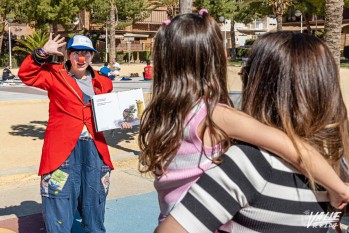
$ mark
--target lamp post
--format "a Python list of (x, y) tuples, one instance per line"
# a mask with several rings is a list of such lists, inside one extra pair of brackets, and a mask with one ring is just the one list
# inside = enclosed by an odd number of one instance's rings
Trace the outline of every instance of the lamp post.
[(317, 19), (317, 15), (315, 15), (316, 22), (315, 35), (317, 38), (317, 30), (318, 26)]
[(11, 44), (11, 27), (10, 25), (12, 22), (13, 21), (11, 16), (8, 16), (7, 21), (8, 19), (8, 29), (9, 43), (8, 41), (9, 49), (9, 67), (12, 68), (12, 53), (11, 49), (12, 51)]
[(105, 40), (105, 52), (106, 50), (105, 55), (105, 59), (107, 63), (108, 59), (108, 31), (107, 30), (108, 24), (106, 21), (106, 26), (105, 35), (106, 33)]
[(107, 30), (108, 26), (109, 19), (107, 17), (106, 22), (106, 24), (105, 35), (106, 33), (105, 38), (105, 61), (108, 62), (108, 28)]
[(225, 53), (227, 49), (226, 42), (227, 42), (226, 39), (226, 21), (224, 17), (225, 16), (221, 16), (220, 15), (219, 20), (223, 25), (224, 35), (224, 45)]
[(73, 21), (72, 23), (75, 27), (76, 26), (80, 23), (80, 21), (79, 17), (76, 16)]
[(303, 22), (302, 12), (300, 10), (296, 10), (294, 13), (294, 14), (296, 17), (300, 17), (301, 19), (301, 33), (303, 33), (303, 24), (302, 20)]

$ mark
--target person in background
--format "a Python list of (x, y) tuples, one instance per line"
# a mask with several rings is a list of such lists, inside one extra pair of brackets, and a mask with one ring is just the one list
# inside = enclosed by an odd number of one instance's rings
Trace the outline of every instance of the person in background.
[(3, 68), (2, 79), (4, 81), (8, 80), (16, 78), (15, 77), (15, 75), (13, 75), (10, 69), (9, 65), (5, 65), (4, 70)]
[[(45, 134), (44, 143), (42, 151), (40, 167), (38, 172), (41, 177), (41, 191), (44, 222), (48, 233), (71, 232), (75, 211), (79, 211), (82, 218), (82, 225), (85, 232), (102, 233), (106, 232), (104, 224), (105, 205), (110, 183), (109, 179), (112, 168), (114, 169), (103, 132), (96, 132), (91, 107), (91, 97), (95, 95), (110, 93), (113, 88), (111, 80), (93, 69), (90, 65), (96, 52), (89, 37), (81, 35), (75, 35), (69, 41), (66, 48), (68, 59), (65, 63), (57, 64), (48, 62), (49, 56), (53, 55), (64, 56), (60, 49), (65, 47), (64, 38), (59, 35), (52, 39), (52, 33), (50, 37), (42, 48), (35, 49), (31, 55), (27, 56), (21, 65), (18, 74), (19, 78), (27, 85), (47, 90), (50, 101), (49, 106), (49, 118)], [(124, 123), (121, 128), (129, 128), (130, 124)]]
[(153, 76), (153, 68), (150, 64), (150, 60), (148, 60), (146, 61), (147, 65), (147, 66), (144, 67), (144, 71), (143, 74), (144, 80), (152, 80)]
[[(199, 233), (213, 232), (228, 221), (234, 220), (232, 232), (250, 233), (255, 232), (311, 233), (320, 232), (326, 233), (329, 227), (336, 225), (340, 212), (330, 208), (328, 194), (323, 188), (314, 183), (314, 179), (308, 179), (281, 157), (252, 145), (240, 143), (231, 147), (221, 158), (222, 163), (212, 165), (191, 189), (183, 199), (157, 229), (157, 233), (178, 233), (182, 232)], [(346, 107), (343, 100), (340, 85), (338, 67), (328, 47), (319, 38), (306, 34), (281, 31), (263, 35), (254, 43), (245, 67), (241, 71), (243, 87), (242, 98), (242, 110), (269, 126), (282, 130), (294, 141), (298, 138), (314, 146), (335, 170), (339, 172), (341, 161), (348, 161), (349, 151), (348, 121)], [(319, 164), (318, 157), (304, 164), (306, 170), (315, 169)], [(320, 169), (319, 172), (327, 173), (329, 171)], [(343, 172), (348, 176), (348, 169)], [(332, 181), (337, 184), (342, 181)]]
[(103, 67), (101, 67), (99, 71), (101, 72), (101, 74), (111, 79), (112, 80), (116, 79), (115, 78), (115, 76), (113, 75), (111, 75), (111, 70), (108, 65), (109, 65), (108, 62), (105, 62)]
[[(208, 11), (203, 9), (198, 13), (182, 14), (164, 22), (156, 34), (153, 51), (153, 59), (154, 69), (152, 86), (153, 94), (142, 116), (140, 127), (139, 142), (141, 153), (139, 157), (139, 170), (143, 173), (151, 173), (155, 176), (154, 185), (158, 193), (160, 209), (159, 221), (162, 221), (179, 202), (190, 188), (210, 165), (220, 157), (231, 145), (231, 138), (255, 144), (280, 156), (291, 163), (309, 176), (313, 176), (330, 191), (333, 205), (340, 206), (342, 199), (346, 202), (349, 198), (349, 187), (343, 183), (319, 152), (309, 145), (305, 139), (289, 138), (287, 134), (276, 127), (269, 126), (261, 119), (257, 120), (248, 115), (233, 108), (227, 88), (227, 59), (224, 52), (223, 37), (219, 27), (215, 20), (209, 16)], [(319, 162), (310, 166), (308, 170), (304, 170), (304, 164), (309, 164), (314, 160)]]
[(112, 75), (116, 77), (119, 77), (121, 68), (120, 64), (115, 60), (117, 59), (113, 59), (112, 65), (112, 69), (111, 74)]

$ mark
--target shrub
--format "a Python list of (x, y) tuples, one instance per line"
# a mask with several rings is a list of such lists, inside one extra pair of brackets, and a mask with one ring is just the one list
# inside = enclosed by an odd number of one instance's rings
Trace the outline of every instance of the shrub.
[[(13, 55), (12, 58), (12, 67), (19, 67), (24, 59), (25, 59), (26, 55)], [(7, 54), (3, 55), (0, 59), (0, 67), (4, 67), (5, 65), (9, 65), (9, 56), (10, 55)]]
[(135, 62), (137, 60), (138, 56), (138, 52), (137, 51), (133, 51), (135, 52), (132, 52), (132, 58), (134, 61)]
[(145, 61), (150, 60), (151, 56), (151, 52), (149, 51), (140, 51), (139, 54), (139, 58), (140, 62), (147, 62)]
[(256, 39), (251, 39), (253, 38), (250, 39), (246, 39), (245, 44), (245, 46), (252, 46), (255, 40)]
[(250, 48), (244, 48), (240, 47), (242, 48), (238, 48), (237, 47), (236, 52), (237, 57), (241, 58), (244, 57), (248, 57), (248, 55)]
[(124, 53), (122, 52), (117, 52), (116, 55), (116, 60), (120, 63), (122, 60), (123, 62)]
[(343, 52), (343, 56), (347, 59), (349, 59), (349, 46), (345, 46)]

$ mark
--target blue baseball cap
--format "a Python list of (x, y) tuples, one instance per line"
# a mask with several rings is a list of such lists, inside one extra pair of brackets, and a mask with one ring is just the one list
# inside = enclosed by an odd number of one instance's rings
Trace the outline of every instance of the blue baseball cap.
[(92, 51), (96, 53), (98, 53), (98, 51), (94, 49), (93, 44), (92, 46), (92, 42), (88, 37), (81, 35), (75, 35), (69, 40), (67, 45), (67, 49), (84, 50), (88, 50)]

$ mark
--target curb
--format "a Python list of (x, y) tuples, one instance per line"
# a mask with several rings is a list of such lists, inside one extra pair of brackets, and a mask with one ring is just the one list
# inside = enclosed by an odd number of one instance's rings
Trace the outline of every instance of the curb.
[(10, 105), (17, 104), (34, 103), (49, 103), (49, 99), (35, 99), (27, 100), (23, 99), (25, 100), (0, 100), (1, 105), (2, 104), (7, 104), (5, 105), (12, 104)]
[[(32, 166), (31, 166), (16, 168), (4, 170), (0, 170), (0, 186), (3, 184), (10, 182), (14, 182), (14, 181), (23, 179), (25, 177), (34, 176), (38, 176), (37, 174), (39, 167), (38, 165), (34, 165)], [(123, 154), (119, 154), (111, 155), (111, 159), (113, 163), (115, 168), (117, 169), (119, 164), (127, 163), (128, 162), (132, 162), (135, 160), (137, 160), (138, 156), (133, 153), (121, 153)]]

